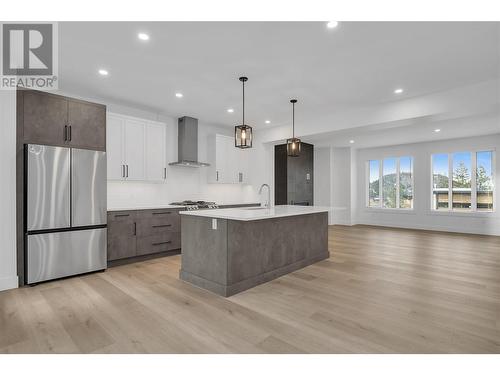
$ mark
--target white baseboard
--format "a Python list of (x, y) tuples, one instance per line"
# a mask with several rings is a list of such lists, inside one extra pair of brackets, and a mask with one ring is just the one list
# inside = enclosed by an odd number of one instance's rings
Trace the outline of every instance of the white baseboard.
[(438, 231), (469, 234), (474, 234), (496, 236), (500, 235), (499, 229), (476, 228), (464, 227), (459, 228), (445, 225), (440, 225), (404, 224), (393, 222), (380, 222), (361, 221), (356, 224), (373, 226), (390, 227), (405, 229), (414, 229), (419, 230)]
[(0, 291), (5, 290), (11, 289), (18, 288), (18, 277), (16, 276), (12, 276), (14, 277), (0, 278)]

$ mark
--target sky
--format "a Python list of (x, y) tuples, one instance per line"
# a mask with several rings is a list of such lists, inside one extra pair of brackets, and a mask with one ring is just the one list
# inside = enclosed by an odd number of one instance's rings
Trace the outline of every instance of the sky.
[[(434, 174), (448, 175), (448, 154), (434, 154), (433, 157), (433, 166)], [(487, 151), (483, 152), (477, 152), (477, 163), (478, 167), (482, 165), (485, 169), (487, 174), (491, 176), (492, 166), (492, 155), (491, 151)], [(470, 169), (471, 167), (471, 153), (466, 152), (453, 153), (453, 169), (457, 168), (461, 161)]]
[[(390, 174), (394, 174), (396, 171), (396, 158), (390, 158), (384, 159), (383, 168), (383, 174), (385, 175)], [(370, 182), (378, 181), (379, 177), (379, 168), (380, 162), (377, 160), (372, 160), (369, 162), (370, 178)], [(412, 157), (400, 157), (400, 168), (401, 172), (410, 173), (412, 170)]]

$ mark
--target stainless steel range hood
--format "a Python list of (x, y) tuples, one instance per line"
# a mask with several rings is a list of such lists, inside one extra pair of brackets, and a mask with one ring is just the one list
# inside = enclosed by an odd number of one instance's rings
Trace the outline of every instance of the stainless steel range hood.
[(198, 162), (198, 120), (191, 117), (185, 116), (178, 119), (178, 161), (170, 163), (168, 164), (174, 166), (201, 167), (209, 166), (209, 163)]

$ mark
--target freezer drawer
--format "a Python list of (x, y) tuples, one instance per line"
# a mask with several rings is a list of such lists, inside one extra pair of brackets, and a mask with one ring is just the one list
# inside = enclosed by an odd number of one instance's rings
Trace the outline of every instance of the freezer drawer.
[(72, 227), (100, 225), (106, 224), (107, 216), (107, 190), (106, 153), (104, 152), (79, 149), (72, 149), (71, 162), (72, 166), (71, 170), (72, 178)]
[(62, 228), (66, 228), (70, 226), (70, 152), (67, 148), (47, 146), (30, 144), (26, 146), (27, 174), (27, 231)]
[(84, 273), (104, 269), (107, 267), (106, 258), (107, 249), (106, 228), (99, 229), (95, 229), (28, 235), (27, 242), (27, 280), (28, 284)]

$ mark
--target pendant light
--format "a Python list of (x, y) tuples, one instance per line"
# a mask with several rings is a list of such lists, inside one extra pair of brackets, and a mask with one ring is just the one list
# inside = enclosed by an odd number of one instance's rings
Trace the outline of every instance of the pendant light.
[(297, 104), (297, 99), (293, 99), (289, 101), (292, 103), (292, 138), (287, 139), (287, 155), (291, 157), (298, 157), (300, 153), (301, 147), (301, 141), (299, 138), (295, 138), (294, 128), (294, 107), (296, 102)]
[(235, 147), (244, 149), (252, 147), (252, 127), (245, 124), (245, 82), (249, 79), (246, 77), (240, 77), (239, 79), (243, 85), (243, 107), (242, 124), (235, 126)]

